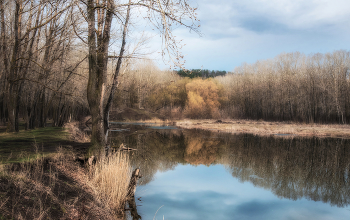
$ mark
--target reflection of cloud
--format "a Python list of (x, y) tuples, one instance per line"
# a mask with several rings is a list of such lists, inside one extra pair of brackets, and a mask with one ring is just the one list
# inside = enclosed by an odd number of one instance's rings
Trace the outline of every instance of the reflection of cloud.
[[(228, 195), (210, 191), (188, 192), (181, 191), (175, 194), (168, 195), (159, 193), (142, 197), (142, 211), (147, 211), (147, 214), (143, 213), (144, 218), (149, 219), (145, 216), (153, 216), (160, 207), (163, 207), (157, 212), (158, 219), (162, 219), (163, 215), (165, 219), (181, 219), (192, 220), (215, 219), (225, 220), (228, 219), (245, 220), (268, 219), (281, 219), (285, 220), (296, 219), (301, 220), (318, 219), (322, 220), (331, 219), (340, 219), (345, 210), (338, 210), (340, 213), (325, 204), (319, 203), (309, 204), (306, 200), (297, 203), (287, 200), (253, 200), (243, 201), (243, 199), (232, 195)], [(238, 202), (231, 202), (236, 200)]]
[(186, 192), (181, 191), (176, 194), (169, 195), (161, 194), (154, 194), (143, 197), (142, 196), (142, 200), (145, 201), (142, 205), (148, 207), (143, 207), (144, 210), (154, 211), (155, 214), (159, 207), (163, 206), (158, 212), (157, 216), (161, 216), (163, 215), (168, 219), (196, 219), (200, 220), (205, 219), (231, 219), (231, 217), (229, 216), (224, 217), (223, 212), (226, 208), (224, 200), (232, 199), (232, 196), (212, 191)]
[(231, 214), (240, 217), (238, 218), (249, 219), (267, 219), (266, 217), (272, 212), (275, 210), (279, 210), (285, 208), (285, 204), (282, 203), (277, 201), (271, 202), (265, 202), (254, 200), (255, 201), (251, 201), (244, 203), (243, 203), (235, 207), (235, 209), (231, 210), (232, 212)]
[[(341, 144), (335, 139), (328, 139), (324, 140), (296, 138), (292, 139), (278, 139), (271, 137), (259, 137), (252, 135), (236, 135), (189, 130), (162, 130), (155, 132), (151, 132), (145, 135), (147, 141), (141, 145), (149, 147), (143, 151), (139, 150), (142, 156), (136, 160), (144, 165), (141, 170), (155, 180), (137, 189), (137, 196), (142, 196), (143, 206), (153, 214), (151, 219), (158, 208), (163, 205), (165, 216), (175, 216), (167, 219), (197, 219), (197, 211), (204, 210), (203, 212), (220, 212), (214, 216), (224, 215), (233, 216), (237, 219), (257, 219), (260, 215), (269, 220), (272, 215), (276, 219), (315, 219), (315, 213), (321, 216), (332, 217), (338, 215), (349, 216), (350, 213), (347, 208), (337, 208), (349, 205), (349, 185), (344, 179), (348, 180), (349, 153), (346, 149), (349, 144), (345, 139)], [(224, 169), (224, 165), (206, 166), (191, 166), (185, 161), (194, 162), (210, 161), (212, 155), (217, 158), (215, 162), (225, 164), (228, 172)], [(150, 158), (146, 162), (141, 158)], [(225, 219), (225, 217), (218, 217), (215, 219)], [(336, 161), (342, 161), (341, 165)], [(193, 218), (186, 217), (195, 215)], [(186, 216), (182, 218), (178, 215)]]
[[(184, 219), (189, 220), (196, 219), (244, 219), (248, 220), (257, 219), (275, 219), (288, 220), (292, 219), (303, 220), (318, 219), (322, 220), (331, 219), (337, 220), (342, 219), (347, 220), (350, 213), (346, 208), (339, 208), (320, 201), (316, 202), (301, 198), (296, 201), (276, 197), (272, 192), (258, 187), (254, 187), (249, 183), (241, 183), (226, 172), (222, 165), (208, 166), (210, 167), (202, 166), (178, 165), (174, 170), (163, 173), (158, 172), (155, 180), (142, 188), (138, 188), (136, 196), (141, 196), (141, 202), (138, 203), (139, 207), (139, 212), (143, 217), (143, 219), (153, 219), (154, 215), (159, 208), (163, 206), (157, 213), (156, 219), (162, 219), (163, 215), (167, 219)], [(263, 169), (266, 167), (249, 157), (239, 159), (247, 165), (247, 160)], [(255, 151), (255, 155), (260, 155), (264, 158), (264, 151), (267, 155), (271, 155), (271, 152), (262, 147), (262, 152), (256, 150), (256, 148), (249, 148)], [(269, 142), (268, 148), (275, 147), (279, 149), (283, 149), (283, 145)], [(242, 155), (240, 149), (234, 148), (231, 155)], [(238, 143), (230, 143), (235, 146), (239, 145), (246, 150), (248, 145), (244, 146)], [(273, 178), (266, 178), (275, 183), (279, 183)], [(245, 155), (253, 155), (253, 152), (246, 152)], [(294, 147), (299, 151), (305, 153), (300, 148)], [(309, 188), (314, 188), (313, 185), (308, 184)], [(281, 160), (286, 161), (283, 157)]]
[(227, 216), (233, 216), (237, 219), (253, 220), (258, 219), (296, 219), (300, 220), (319, 219), (334, 219), (332, 218), (328, 218), (335, 215), (329, 209), (325, 209), (321, 207), (315, 203), (307, 208), (304, 207), (304, 201), (297, 204), (287, 200), (264, 201), (262, 200), (252, 200), (240, 204), (227, 210)]

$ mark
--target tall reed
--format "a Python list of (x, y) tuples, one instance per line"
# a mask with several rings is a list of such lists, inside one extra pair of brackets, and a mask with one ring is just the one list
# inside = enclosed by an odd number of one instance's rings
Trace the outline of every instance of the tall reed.
[(121, 209), (125, 203), (127, 197), (129, 182), (131, 177), (132, 171), (128, 155), (126, 153), (116, 152), (118, 153), (113, 153), (106, 156), (102, 153), (96, 164), (91, 168), (92, 179), (91, 179), (94, 186), (97, 197), (105, 206), (113, 210), (117, 211)]

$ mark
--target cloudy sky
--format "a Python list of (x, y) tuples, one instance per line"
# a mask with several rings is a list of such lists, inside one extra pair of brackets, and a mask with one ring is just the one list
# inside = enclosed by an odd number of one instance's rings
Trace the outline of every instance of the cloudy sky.
[[(192, 0), (192, 6), (198, 6), (198, 16), (200, 20), (201, 37), (195, 33), (191, 33), (184, 28), (175, 29), (175, 35), (183, 40), (186, 45), (182, 50), (186, 60), (185, 67), (189, 69), (197, 68), (232, 71), (244, 62), (253, 63), (259, 60), (273, 58), (278, 54), (298, 51), (306, 54), (331, 52), (342, 49), (349, 50), (350, 44), (350, 1), (345, 0), (230, 0)], [(162, 68), (166, 67), (159, 60), (158, 65)]]

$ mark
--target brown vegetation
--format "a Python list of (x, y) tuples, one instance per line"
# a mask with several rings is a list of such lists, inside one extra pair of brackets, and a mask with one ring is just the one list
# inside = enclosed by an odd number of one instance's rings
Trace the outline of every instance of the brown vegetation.
[(90, 137), (87, 132), (87, 131), (91, 130), (87, 127), (87, 120), (91, 119), (89, 118), (91, 117), (87, 117), (83, 120), (79, 121), (74, 121), (66, 123), (65, 123), (63, 127), (65, 128), (70, 135), (69, 139), (75, 142), (80, 143), (85, 143), (90, 142)]
[(88, 113), (85, 96), (86, 82), (81, 64), (85, 61), (85, 54), (75, 40), (71, 16), (69, 9), (72, 5), (68, 2), (59, 0), (54, 2), (21, 0), (11, 1), (1, 0), (1, 22), (0, 85), (0, 120), (3, 124), (7, 123), (7, 131), (19, 131), (19, 121), (22, 117), (25, 122), (25, 129), (31, 129), (37, 127), (45, 127), (51, 118), (53, 126), (61, 126), (70, 119), (76, 119)]
[[(131, 167), (127, 154), (119, 153), (113, 153), (105, 156), (104, 151), (94, 165), (88, 166), (87, 165), (83, 155), (86, 151), (86, 145), (83, 153), (81, 147), (71, 147), (67, 146), (58, 148), (57, 152), (45, 155), (37, 151), (39, 147), (34, 142), (37, 152), (28, 156), (26, 162), (18, 163), (14, 163), (0, 164), (0, 219), (115, 219), (124, 214), (124, 210), (128, 196), (128, 191), (131, 174)], [(49, 133), (44, 129), (37, 129), (33, 131), (23, 131), (13, 134), (23, 139), (33, 135), (38, 135), (37, 138), (44, 147), (44, 143), (40, 141), (52, 141), (60, 135), (66, 134), (60, 140), (70, 143), (75, 143), (89, 141), (89, 136), (84, 132), (80, 130), (78, 122), (73, 122), (66, 125), (69, 135), (62, 131), (57, 132), (58, 127)], [(11, 134), (5, 133), (4, 136), (7, 137)], [(74, 140), (76, 142), (68, 141), (68, 139)]]
[(350, 86), (349, 79), (350, 57), (350, 52), (341, 50), (331, 53), (306, 55), (298, 52), (285, 54), (281, 54), (274, 59), (259, 61), (253, 64), (245, 64), (235, 69), (234, 73), (221, 77), (217, 77), (217, 80), (222, 83), (226, 91), (226, 95), (229, 101), (228, 109), (229, 117), (259, 120), (289, 121), (311, 123), (348, 123), (350, 118)]
[(0, 217), (6, 219), (102, 219), (116, 219), (118, 215), (123, 215), (123, 211), (125, 206), (131, 174), (131, 168), (127, 156), (121, 153), (115, 154), (102, 158), (93, 166), (89, 169), (80, 166), (76, 161), (76, 157), (72, 150), (59, 148), (58, 152), (50, 157), (46, 157), (38, 156), (34, 161), (3, 166), (0, 175), (0, 197), (2, 202), (0, 204)]
[[(176, 72), (159, 70), (150, 60), (134, 60), (139, 48), (129, 49), (126, 45), (126, 39), (128, 35), (129, 17), (145, 8), (143, 16), (157, 26), (164, 38), (163, 51), (167, 51), (170, 59), (179, 65), (182, 57), (172, 32), (172, 26), (183, 25), (182, 21), (189, 21), (185, 26), (196, 32), (196, 9), (181, 1), (162, 2), (153, 0), (140, 2), (129, 1), (125, 4), (112, 0), (98, 0), (72, 1), (58, 0), (53, 2), (45, 0), (0, 0), (0, 7), (0, 123), (7, 126), (7, 131), (19, 131), (19, 122), (23, 117), (26, 129), (49, 126), (62, 126), (67, 122), (81, 119), (91, 114), (92, 143), (104, 144), (110, 110), (121, 112), (126, 108), (145, 109), (152, 113), (161, 114), (163, 118), (176, 119), (190, 118), (194, 119), (229, 118), (274, 121), (289, 121), (305, 123), (332, 123), (347, 124), (350, 119), (350, 86), (349, 81), (350, 51), (336, 51), (332, 53), (307, 55), (299, 53), (282, 54), (271, 60), (259, 61), (253, 64), (245, 64), (235, 69), (233, 73), (213, 79), (192, 79), (180, 77)], [(111, 41), (120, 43), (117, 55), (112, 56), (110, 45)], [(116, 23), (114, 33), (112, 33), (111, 25), (115, 16), (123, 18)], [(142, 38), (137, 45), (141, 46), (144, 42)], [(98, 7), (101, 3), (106, 7)], [(204, 77), (209, 74), (200, 74)]]
[(312, 124), (285, 122), (270, 122), (259, 120), (260, 121), (250, 120), (231, 120), (229, 119), (221, 121), (213, 120), (190, 120), (180, 120), (176, 122), (177, 126), (188, 129), (199, 129), (215, 131), (219, 132), (232, 133), (247, 133), (259, 135), (276, 135), (282, 137), (288, 137), (288, 135), (294, 136), (292, 135), (311, 137), (311, 136), (320, 137), (348, 138), (350, 138), (350, 125), (324, 124)]
[(102, 155), (95, 164), (92, 168), (90, 173), (92, 177), (91, 181), (94, 187), (96, 198), (108, 208), (117, 212), (124, 208), (127, 199), (128, 193), (129, 182), (131, 177), (132, 170), (129, 161), (128, 155), (124, 153), (116, 152), (118, 153), (113, 153), (106, 156)]
[(195, 79), (186, 85), (187, 97), (187, 101), (185, 109), (185, 115), (190, 118), (219, 118), (220, 116), (219, 112), (220, 104), (218, 95), (219, 91), (218, 87), (213, 80), (209, 79), (205, 80), (199, 79)]
[(0, 174), (0, 195), (2, 203), (0, 210), (0, 217), (6, 219), (69, 219), (100, 218), (111, 219), (111, 213), (95, 200), (94, 194), (90, 186), (88, 185), (89, 179), (84, 170), (75, 164), (74, 159), (74, 155), (69, 151), (61, 149), (54, 157), (48, 158), (38, 157), (35, 161), (26, 163), (7, 165)]
[[(138, 93), (136, 88), (147, 87), (137, 83), (125, 89), (134, 96), (131, 100), (139, 100), (142, 93), (142, 105), (137, 106), (150, 109), (163, 115), (169, 119), (179, 119), (188, 118), (197, 119), (224, 118), (247, 119), (273, 121), (287, 121), (299, 123), (347, 124), (350, 117), (350, 86), (349, 82), (350, 56), (348, 51), (336, 51), (332, 53), (304, 55), (300, 53), (281, 54), (274, 59), (261, 61), (254, 64), (244, 64), (231, 73), (211, 79), (196, 78), (192, 79), (180, 77), (171, 73), (162, 73), (163, 80), (152, 77), (153, 81), (149, 84), (147, 92)], [(141, 78), (137, 75), (133, 75), (131, 79), (136, 83)], [(173, 116), (176, 110), (176, 117)]]

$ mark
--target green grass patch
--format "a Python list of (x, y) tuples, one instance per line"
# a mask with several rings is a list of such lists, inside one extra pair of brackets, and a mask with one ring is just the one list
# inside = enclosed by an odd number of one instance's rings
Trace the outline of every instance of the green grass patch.
[(53, 148), (59, 146), (60, 142), (64, 142), (69, 140), (69, 134), (64, 128), (54, 127), (47, 127), (45, 128), (39, 128), (31, 130), (22, 130), (19, 132), (13, 132), (7, 133), (2, 130), (0, 133), (0, 163), (19, 162), (27, 161), (36, 158), (38, 150), (41, 151), (45, 148), (49, 147)]

